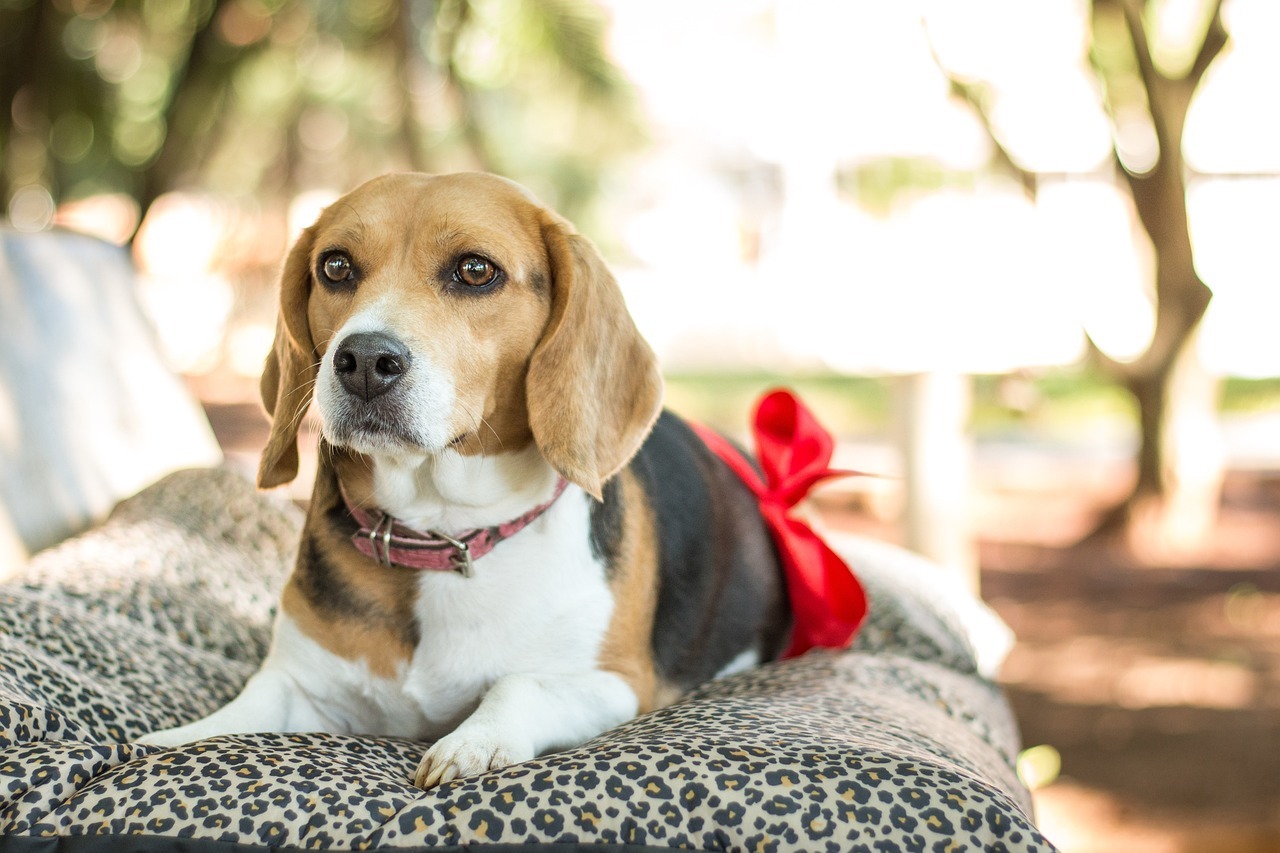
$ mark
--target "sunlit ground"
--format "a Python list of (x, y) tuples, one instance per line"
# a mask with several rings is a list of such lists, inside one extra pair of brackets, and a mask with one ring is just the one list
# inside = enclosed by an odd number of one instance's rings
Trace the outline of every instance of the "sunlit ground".
[[(1052, 474), (1052, 455), (1041, 458), (1039, 487), (994, 486), (1001, 478), (980, 460), (975, 480), (984, 597), (1016, 631), (1019, 641), (1001, 674), (1028, 748), (1020, 770), (1034, 791), (1038, 822), (1048, 838), (1065, 851), (1166, 851), (1182, 853), (1277, 850), (1280, 844), (1280, 618), (1280, 466), (1229, 474), (1223, 511), (1211, 543), (1196, 559), (1171, 566), (1134, 559), (1106, 546), (1074, 546), (1061, 535), (1063, 529), (1083, 530), (1104, 504), (1123, 493), (1124, 473), (1110, 485), (1068, 463)], [(893, 526), (864, 512), (840, 512), (838, 502), (827, 510), (832, 522), (893, 538)]]

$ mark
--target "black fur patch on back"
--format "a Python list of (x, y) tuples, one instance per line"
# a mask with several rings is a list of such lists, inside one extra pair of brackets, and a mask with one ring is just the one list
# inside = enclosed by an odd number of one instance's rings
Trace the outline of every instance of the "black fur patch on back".
[(614, 477), (605, 484), (602, 492), (603, 502), (592, 501), (590, 511), (590, 544), (593, 555), (604, 563), (611, 576), (622, 543), (624, 510), (622, 492), (618, 476)]
[(744, 651), (757, 650), (765, 660), (779, 654), (789, 626), (789, 607), (774, 544), (761, 517), (755, 496), (682, 420), (665, 411), (631, 466), (652, 503), (660, 544), (660, 580), (652, 648), (658, 672), (664, 679), (681, 687), (691, 687), (711, 677)]

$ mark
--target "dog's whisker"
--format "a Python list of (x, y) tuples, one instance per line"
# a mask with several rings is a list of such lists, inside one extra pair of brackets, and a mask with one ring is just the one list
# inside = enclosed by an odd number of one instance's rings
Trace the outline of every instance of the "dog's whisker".
[(291, 414), (287, 422), (289, 430), (294, 431), (300, 429), (309, 405), (300, 406)]
[(474, 410), (463, 401), (458, 399), (457, 404), (472, 423), (472, 426), (469, 431), (475, 433), (483, 451), (485, 450), (483, 442), (483, 438), (480, 432), (480, 425), (487, 425), (483, 415), (477, 415)]
[[(298, 384), (286, 389), (282, 397), (291, 396), (299, 392), (307, 391), (305, 404), (297, 407), (290, 415), (286, 423), (289, 430), (296, 430), (301, 427), (302, 420), (310, 405), (310, 399), (314, 393), (314, 388), (318, 380), (318, 370), (320, 362), (316, 362), (312, 367), (311, 373), (308, 379)], [(310, 391), (307, 390), (310, 385)]]
[[(506, 450), (500, 434), (497, 431), (487, 420), (481, 417), (479, 426), (481, 425), (489, 430), (497, 441), (498, 445), (498, 451), (503, 452)], [(484, 446), (484, 441), (478, 425), (476, 432), (479, 440), (481, 444), (482, 450), (487, 450)]]

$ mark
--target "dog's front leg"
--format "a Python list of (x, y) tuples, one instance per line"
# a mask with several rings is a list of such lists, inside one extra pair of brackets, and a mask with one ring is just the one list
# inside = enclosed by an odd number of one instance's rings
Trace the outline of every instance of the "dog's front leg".
[(573, 674), (515, 674), (498, 679), (484, 696), (476, 710), (452, 732), (431, 745), (418, 765), (414, 783), (425, 789), (456, 779), (523, 762), (550, 750), (575, 746), (635, 716), (638, 706), (635, 693), (622, 677), (604, 670)]
[(250, 678), (237, 698), (212, 714), (189, 724), (155, 732), (138, 739), (142, 743), (163, 746), (176, 746), (219, 735), (261, 732), (336, 731), (335, 722), (319, 711), (315, 704), (286, 671), (272, 667), (262, 669)]

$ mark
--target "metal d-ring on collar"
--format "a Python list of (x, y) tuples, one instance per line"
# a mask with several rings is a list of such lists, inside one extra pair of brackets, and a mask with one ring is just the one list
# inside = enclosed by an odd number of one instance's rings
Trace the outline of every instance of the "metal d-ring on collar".
[(429, 529), (428, 533), (447, 543), (455, 549), (455, 553), (450, 556), (453, 569), (464, 578), (470, 578), (474, 576), (474, 565), (469, 543), (452, 537), (435, 529)]

